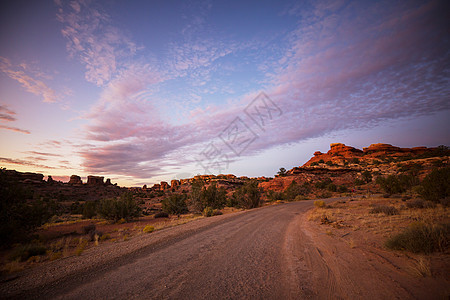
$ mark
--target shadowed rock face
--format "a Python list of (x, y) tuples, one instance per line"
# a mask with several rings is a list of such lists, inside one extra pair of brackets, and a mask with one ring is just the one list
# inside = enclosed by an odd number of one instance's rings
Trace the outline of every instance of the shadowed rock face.
[(104, 177), (99, 176), (95, 176), (89, 175), (88, 178), (87, 183), (88, 185), (92, 185), (103, 186), (104, 184)]
[(80, 176), (74, 175), (72, 175), (69, 180), (68, 184), (75, 185), (81, 185), (83, 184)]

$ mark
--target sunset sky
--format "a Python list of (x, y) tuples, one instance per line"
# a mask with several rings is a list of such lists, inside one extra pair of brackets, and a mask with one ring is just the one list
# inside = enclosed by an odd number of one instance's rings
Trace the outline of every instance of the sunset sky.
[(304, 164), (316, 150), (327, 152), (330, 143), (340, 142), (360, 148), (382, 142), (404, 147), (450, 145), (450, 1), (118, 1), (31, 1), (1, 1), (0, 8), (0, 167), (41, 173), (66, 182), (70, 175), (102, 175), (123, 186), (137, 186), (208, 173), (232, 173), (239, 176), (273, 176), (281, 166), (287, 169)]

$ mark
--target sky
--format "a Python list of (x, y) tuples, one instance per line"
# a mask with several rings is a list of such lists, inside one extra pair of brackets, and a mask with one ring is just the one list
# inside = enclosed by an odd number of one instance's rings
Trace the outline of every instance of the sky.
[(204, 174), (234, 174), (238, 176), (273, 176), (281, 166), (287, 169), (304, 164), (316, 150), (327, 152), (330, 143), (341, 142), (361, 149), (375, 143), (387, 143), (402, 147), (450, 145), (450, 3), (446, 1), (126, 1), (113, 0), (1, 1), (0, 11), (0, 167), (44, 174), (65, 182), (73, 173), (85, 179), (87, 175), (103, 176), (122, 186), (141, 186)]

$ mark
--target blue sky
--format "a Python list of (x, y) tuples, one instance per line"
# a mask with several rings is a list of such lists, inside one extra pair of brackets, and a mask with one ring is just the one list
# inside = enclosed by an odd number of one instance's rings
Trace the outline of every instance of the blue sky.
[(6, 1), (1, 4), (0, 55), (0, 166), (17, 170), (39, 172), (66, 181), (69, 175), (103, 175), (122, 185), (140, 185), (206, 173), (231, 173), (249, 176), (272, 176), (281, 167), (290, 168), (304, 164), (316, 150), (326, 151), (331, 142), (341, 142), (361, 148), (372, 143), (384, 142), (403, 147), (449, 145), (450, 72), (447, 1), (231, 1), (61, 1)]

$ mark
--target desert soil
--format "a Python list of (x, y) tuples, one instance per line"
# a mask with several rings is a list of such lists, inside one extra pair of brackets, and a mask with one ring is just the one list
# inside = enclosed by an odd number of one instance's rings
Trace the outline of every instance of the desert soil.
[[(318, 222), (309, 220), (308, 213), (313, 207), (313, 201), (303, 201), (265, 207), (257, 209), (196, 220), (182, 225), (135, 237), (119, 243), (112, 243), (88, 249), (80, 255), (44, 263), (31, 269), (20, 272), (15, 276), (1, 279), (0, 288), (0, 298), (40, 299), (144, 299), (339, 299), (433, 299), (446, 298), (450, 294), (448, 278), (441, 276), (416, 276), (410, 271), (411, 257), (404, 253), (389, 251), (365, 241), (361, 232), (344, 228), (332, 233)], [(354, 235), (353, 240), (349, 244), (349, 237)]]

